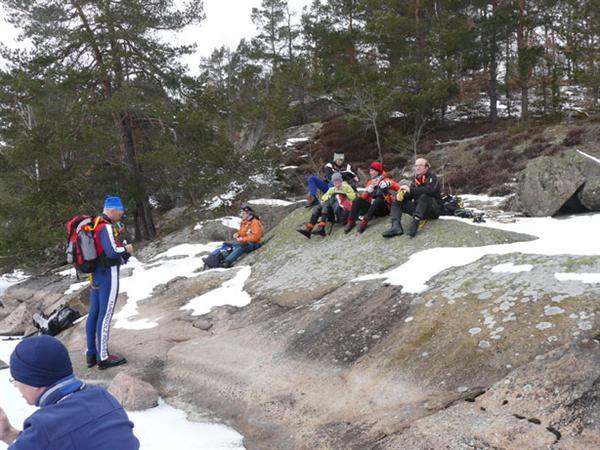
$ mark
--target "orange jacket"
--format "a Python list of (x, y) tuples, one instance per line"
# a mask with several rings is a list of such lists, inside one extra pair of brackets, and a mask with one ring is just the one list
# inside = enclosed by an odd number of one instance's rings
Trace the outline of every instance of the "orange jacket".
[(260, 243), (262, 239), (263, 235), (263, 229), (262, 222), (257, 217), (253, 217), (248, 220), (241, 221), (240, 229), (237, 235), (240, 242), (245, 243)]
[[(375, 179), (369, 180), (366, 186), (366, 191), (363, 192), (362, 197), (365, 200), (372, 202), (376, 196), (383, 195), (386, 203), (391, 204), (396, 192), (400, 190), (400, 185), (396, 182), (391, 179), (384, 174), (384, 176), (381, 176)], [(384, 189), (380, 188), (381, 181), (385, 181), (388, 186)]]

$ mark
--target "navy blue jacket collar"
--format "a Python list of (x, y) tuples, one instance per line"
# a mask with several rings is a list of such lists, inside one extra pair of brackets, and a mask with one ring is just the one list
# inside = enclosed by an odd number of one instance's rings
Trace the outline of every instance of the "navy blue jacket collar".
[(42, 407), (55, 404), (68, 395), (84, 388), (85, 384), (73, 375), (63, 378), (47, 388), (42, 394), (37, 401), (37, 406)]

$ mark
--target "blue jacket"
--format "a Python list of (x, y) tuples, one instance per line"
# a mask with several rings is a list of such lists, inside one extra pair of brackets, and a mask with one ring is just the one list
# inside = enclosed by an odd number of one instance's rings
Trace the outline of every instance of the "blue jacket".
[(133, 433), (133, 423), (129, 421), (128, 416), (116, 399), (103, 388), (96, 386), (87, 386), (72, 375), (58, 382), (46, 390), (38, 401), (39, 410), (25, 420), (22, 432), (9, 448), (11, 450), (139, 450), (139, 442)]

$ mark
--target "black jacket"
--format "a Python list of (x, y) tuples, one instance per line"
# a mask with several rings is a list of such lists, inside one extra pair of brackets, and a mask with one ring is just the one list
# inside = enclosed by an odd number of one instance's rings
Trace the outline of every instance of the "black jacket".
[(409, 198), (416, 200), (422, 195), (428, 195), (434, 198), (440, 205), (442, 204), (441, 191), (441, 186), (438, 178), (430, 169), (424, 176), (419, 179), (415, 178), (410, 185), (410, 189)]
[(340, 166), (330, 162), (325, 165), (325, 180), (330, 183), (332, 175), (336, 172), (338, 172), (342, 175), (343, 181), (349, 182), (358, 176), (352, 171), (350, 164), (345, 162)]

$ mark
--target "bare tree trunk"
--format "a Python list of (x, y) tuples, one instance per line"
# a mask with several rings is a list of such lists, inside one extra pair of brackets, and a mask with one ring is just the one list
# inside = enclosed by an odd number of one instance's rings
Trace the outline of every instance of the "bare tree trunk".
[(529, 104), (528, 100), (529, 86), (529, 61), (527, 61), (528, 55), (525, 55), (528, 45), (526, 41), (525, 30), (525, 17), (526, 11), (525, 0), (518, 0), (519, 14), (519, 21), (517, 27), (517, 41), (518, 53), (519, 79), (521, 90), (521, 122), (522, 126), (528, 126), (529, 120)]
[[(498, 55), (497, 30), (496, 24), (494, 23), (490, 45), (490, 62), (489, 85), (490, 111), (490, 120), (494, 122), (498, 119), (497, 109), (498, 97), (497, 87)], [(493, 19), (496, 19), (498, 0), (492, 0), (492, 15)]]

